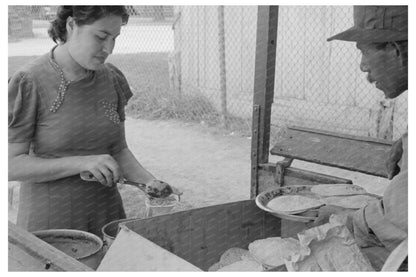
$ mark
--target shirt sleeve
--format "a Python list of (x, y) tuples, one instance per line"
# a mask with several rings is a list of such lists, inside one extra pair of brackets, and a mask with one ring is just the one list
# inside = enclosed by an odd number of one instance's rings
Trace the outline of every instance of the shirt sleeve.
[(120, 117), (120, 121), (125, 121), (125, 106), (127, 105), (128, 101), (133, 95), (127, 80), (123, 73), (115, 66), (109, 63), (108, 64), (108, 68), (109, 66), (111, 76), (113, 81), (114, 87), (118, 95), (118, 112)]
[(124, 129), (125, 113), (125, 107), (133, 94), (131, 90), (127, 80), (122, 72), (115, 66), (108, 62), (107, 64), (114, 88), (116, 91), (118, 98), (117, 112), (118, 112), (120, 120), (120, 136), (116, 143), (112, 144), (110, 148), (110, 153), (113, 154), (120, 152), (123, 149), (128, 147), (126, 141)]
[(374, 216), (374, 214), (368, 214), (367, 210), (370, 209), (373, 211), (371, 212), (377, 211), (377, 213), (382, 212), (380, 209), (381, 207), (381, 199), (380, 201), (376, 201), (368, 205), (372, 206), (370, 207), (367, 206), (357, 211), (351, 216), (350, 221), (351, 230), (358, 245), (358, 246), (363, 247), (379, 246), (383, 246), (376, 236), (373, 231), (369, 228), (366, 216)]
[(8, 87), (8, 142), (13, 143), (30, 142), (33, 138), (35, 133), (37, 113), (38, 95), (33, 82), (23, 72), (18, 72), (9, 80)]
[(382, 200), (370, 202), (367, 206), (355, 212), (352, 218), (353, 232), (359, 247), (382, 246), (391, 251), (403, 240), (408, 236), (408, 181), (407, 158), (407, 135), (403, 137), (403, 164), (401, 172), (393, 178), (384, 193)]

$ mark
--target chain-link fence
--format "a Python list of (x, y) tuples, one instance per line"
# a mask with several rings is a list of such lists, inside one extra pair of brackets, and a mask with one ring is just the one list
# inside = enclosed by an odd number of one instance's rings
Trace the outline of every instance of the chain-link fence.
[[(221, 126), (250, 135), (254, 75), (257, 21), (257, 6), (127, 6), (131, 15), (128, 24), (122, 28), (122, 32), (117, 41), (115, 50), (109, 61), (119, 67), (126, 76), (134, 93), (127, 110), (130, 116), (165, 119), (172, 118), (202, 122), (213, 125)], [(390, 139), (398, 138), (407, 127), (407, 94), (395, 100), (385, 100), (383, 94), (366, 81), (366, 75), (359, 70), (360, 54), (353, 43), (335, 41), (330, 43), (326, 41), (329, 36), (352, 26), (352, 6), (281, 6), (279, 10), (276, 69), (275, 96), (272, 114), (272, 127), (277, 130), (286, 125), (309, 127), (351, 134)], [(54, 43), (47, 36), (47, 28), (56, 11), (56, 6), (9, 6), (9, 76), (23, 63), (50, 50)]]

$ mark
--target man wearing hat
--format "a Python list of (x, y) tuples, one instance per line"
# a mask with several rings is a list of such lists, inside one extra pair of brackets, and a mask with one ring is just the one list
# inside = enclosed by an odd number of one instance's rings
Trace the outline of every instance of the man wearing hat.
[[(356, 46), (362, 53), (360, 69), (367, 74), (367, 80), (385, 93), (386, 98), (395, 98), (408, 89), (408, 6), (354, 6), (354, 27), (329, 38), (328, 41), (339, 40), (356, 42)], [(358, 211), (353, 212), (334, 206), (325, 206), (320, 209), (318, 218), (315, 222), (316, 225), (326, 222), (331, 214), (347, 214), (347, 226), (354, 236), (357, 243), (365, 253), (376, 270), (380, 270), (389, 255), (408, 235), (408, 182), (407, 171), (408, 153), (407, 132), (393, 147), (391, 157), (387, 164), (389, 171), (389, 178), (393, 179), (384, 192), (383, 199), (379, 201), (374, 201)]]

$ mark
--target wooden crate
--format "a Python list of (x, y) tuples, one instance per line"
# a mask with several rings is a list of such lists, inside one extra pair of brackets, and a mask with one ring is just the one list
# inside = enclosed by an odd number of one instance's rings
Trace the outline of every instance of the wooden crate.
[(192, 264), (205, 271), (212, 265), (219, 261), (221, 255), (228, 249), (232, 247), (248, 248), (249, 243), (259, 239), (281, 235), (281, 220), (263, 211), (256, 206), (254, 200), (241, 201), (178, 212), (159, 216), (120, 223), (129, 229)]

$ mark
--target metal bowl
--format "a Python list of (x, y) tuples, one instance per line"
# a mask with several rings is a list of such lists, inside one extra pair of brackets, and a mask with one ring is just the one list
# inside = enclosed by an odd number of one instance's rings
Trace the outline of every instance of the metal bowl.
[(99, 237), (91, 233), (79, 230), (69, 229), (50, 229), (46, 230), (43, 230), (31, 232), (40, 239), (48, 243), (68, 255), (87, 265), (93, 269), (97, 268), (102, 258), (102, 252), (103, 242)]

